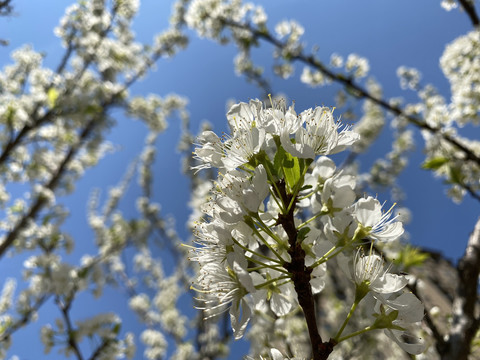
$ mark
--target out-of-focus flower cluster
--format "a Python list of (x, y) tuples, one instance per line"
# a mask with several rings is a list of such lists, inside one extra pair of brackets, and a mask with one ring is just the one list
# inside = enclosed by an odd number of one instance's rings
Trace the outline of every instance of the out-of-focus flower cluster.
[[(44, 55), (27, 45), (12, 52), (12, 63), (0, 71), (0, 205), (4, 210), (0, 225), (0, 255), (26, 253), (23, 264), (25, 284), (12, 300), (14, 285), (9, 279), (0, 298), (0, 357), (4, 358), (15, 332), (37, 318), (37, 311), (48, 302), (57, 307), (63, 316), (42, 327), (41, 338), (46, 354), (54, 349), (65, 355), (84, 351), (83, 344), (93, 339), (92, 353), (84, 358), (133, 358), (135, 354), (135, 335), (121, 328), (122, 320), (114, 313), (99, 313), (88, 319), (77, 320), (71, 312), (79, 295), (99, 297), (108, 285), (126, 286), (131, 294), (131, 306), (146, 327), (139, 339), (145, 344), (145, 358), (156, 359), (164, 356), (167, 345), (162, 340), (167, 329), (182, 345), (185, 332), (185, 321), (175, 305), (180, 293), (180, 271), (164, 276), (158, 269), (161, 265), (150, 257), (147, 241), (152, 232), (171, 227), (159, 220), (159, 207), (143, 197), (139, 200), (138, 219), (127, 219), (118, 210), (118, 205), (126, 190), (128, 180), (110, 190), (104, 208), (100, 211), (96, 208), (98, 197), (93, 196), (87, 221), (93, 230), (92, 254), (86, 254), (75, 264), (68, 256), (77, 241), (84, 243), (86, 239), (76, 239), (65, 232), (62, 226), (69, 213), (61, 203), (63, 196), (74, 189), (75, 183), (87, 169), (97, 164), (103, 156), (115, 148), (105, 138), (106, 131), (115, 123), (111, 109), (123, 109), (128, 116), (141, 119), (149, 130), (144, 152), (139, 161), (140, 185), (148, 198), (152, 179), (151, 168), (154, 156), (155, 140), (166, 127), (166, 121), (176, 113), (182, 120), (186, 119), (186, 100), (173, 94), (166, 96), (129, 97), (129, 87), (150, 69), (159, 58), (171, 56), (186, 45), (186, 37), (177, 29), (173, 27), (155, 36), (152, 46), (137, 42), (131, 26), (139, 7), (139, 0), (86, 0), (69, 6), (55, 31), (65, 49), (57, 67), (53, 71), (43, 63)], [(156, 277), (148, 287), (148, 297), (136, 292), (137, 282), (128, 276), (122, 253), (131, 245), (138, 249), (142, 268), (136, 269), (146, 280), (148, 276)]]

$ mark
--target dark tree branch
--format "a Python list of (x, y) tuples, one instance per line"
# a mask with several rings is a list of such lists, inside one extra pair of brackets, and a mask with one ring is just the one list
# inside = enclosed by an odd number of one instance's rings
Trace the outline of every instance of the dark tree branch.
[[(297, 238), (298, 234), (294, 219), (295, 206), (291, 206), (288, 214), (279, 214), (278, 224), (282, 226), (288, 236), (289, 248), (288, 252), (291, 258), (290, 262), (284, 264), (284, 268), (292, 275), (292, 279), (299, 303), (303, 311), (307, 325), (312, 348), (313, 360), (326, 360), (332, 351), (336, 343), (332, 340), (323, 342), (318, 330), (317, 319), (315, 309), (315, 304), (310, 284), (311, 275), (312, 269), (305, 266), (305, 258), (306, 254)], [(279, 181), (277, 184), (283, 204), (289, 204), (292, 200), (293, 195), (287, 194), (284, 181)]]
[(1, 0), (0, 3), (0, 16), (8, 16), (12, 13), (13, 9), (13, 7), (11, 3), (13, 1), (9, 0)]
[[(11, 4), (11, 0), (0, 0), (0, 16), (4, 16), (4, 17), (12, 15), (13, 7)], [(9, 41), (4, 39), (0, 39), (0, 45), (7, 46), (9, 43)]]
[(442, 360), (456, 359), (457, 360), (467, 360), (470, 352), (472, 339), (473, 339), (480, 326), (480, 320), (478, 317), (478, 297), (477, 292), (480, 269), (480, 217), (469, 239), (465, 253), (459, 262), (457, 268), (459, 277), (459, 281), (453, 304), (453, 323), (445, 345), (445, 349), (440, 353)]
[(479, 201), (480, 201), (480, 194), (474, 191), (471, 186), (464, 184), (460, 184), (460, 186), (464, 188), (470, 195), (473, 198)]
[[(67, 167), (74, 157), (78, 152), (93, 131), (95, 127), (99, 122), (98, 117), (93, 117), (82, 131), (79, 137), (79, 141), (69, 149), (55, 173), (45, 186), (45, 188), (54, 191), (57, 187), (65, 172)], [(47, 203), (47, 199), (39, 195), (34, 201), (28, 212), (24, 215), (8, 234), (5, 239), (0, 245), (0, 258), (4, 255), (6, 251), (13, 243), (20, 233), (29, 222), (35, 220), (39, 213)]]
[[(350, 78), (346, 77), (342, 74), (336, 73), (329, 69), (312, 55), (306, 55), (301, 53), (291, 57), (292, 60), (296, 60), (309, 65), (326, 75), (330, 80), (335, 81), (352, 90), (356, 95), (356, 97), (368, 99), (397, 116), (403, 117), (411, 123), (419, 128), (435, 134), (439, 134), (441, 129), (433, 127), (421, 119), (415, 117), (407, 114), (400, 108), (391, 104), (385, 100), (376, 97), (356, 83)], [(249, 31), (258, 38), (262, 38), (279, 49), (284, 49), (286, 45), (273, 37), (268, 33), (252, 28), (247, 25), (237, 24), (230, 21), (225, 21), (226, 24), (233, 27), (238, 27)], [(470, 160), (480, 165), (480, 157), (471, 150), (447, 134), (440, 135), (448, 142), (455, 146), (465, 154), (466, 160)]]
[(458, 1), (467, 14), (471, 21), (473, 26), (477, 28), (480, 24), (480, 21), (475, 9), (474, 2), (469, 0), (458, 0)]
[(94, 360), (99, 358), (101, 359), (102, 352), (109, 347), (111, 343), (115, 341), (115, 340), (108, 339), (104, 339), (102, 342), (96, 349), (89, 358), (88, 360)]
[(69, 300), (65, 303), (61, 301), (59, 297), (56, 297), (55, 302), (59, 308), (62, 314), (63, 319), (65, 323), (68, 336), (68, 344), (74, 353), (78, 360), (84, 360), (83, 356), (77, 343), (74, 336), (75, 332), (72, 325), (69, 312), (71, 305), (71, 300)]

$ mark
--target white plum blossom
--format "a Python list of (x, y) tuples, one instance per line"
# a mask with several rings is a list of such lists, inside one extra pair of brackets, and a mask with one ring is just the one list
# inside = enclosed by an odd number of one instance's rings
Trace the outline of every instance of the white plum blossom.
[(229, 309), (234, 336), (237, 340), (242, 337), (251, 316), (251, 307), (248, 299), (244, 297), (256, 291), (250, 274), (241, 266), (235, 262), (232, 267), (225, 268), (223, 265), (212, 262), (203, 266), (201, 272), (197, 278), (197, 282), (207, 293), (207, 297), (204, 301), (206, 307), (198, 307), (203, 309), (208, 317), (213, 317)]
[[(424, 314), (424, 307), (420, 300), (413, 294), (405, 292), (398, 296), (385, 300), (379, 302), (391, 309), (386, 311), (387, 315), (389, 311), (398, 311), (398, 314), (395, 320), (393, 320), (392, 325), (404, 328), (412, 324), (422, 321)], [(406, 331), (395, 328), (386, 328), (384, 331), (387, 336), (392, 339), (404, 350), (408, 353), (415, 355), (418, 355), (424, 352), (426, 345), (422, 340), (422, 339)]]
[(458, 3), (454, 0), (442, 0), (441, 5), (441, 7), (445, 9), (446, 11), (450, 11), (458, 7)]
[(345, 63), (345, 67), (347, 71), (351, 72), (354, 77), (356, 78), (360, 78), (364, 77), (368, 74), (370, 67), (367, 59), (360, 56), (356, 54), (349, 54)]
[(250, 100), (248, 104), (243, 102), (236, 104), (232, 105), (226, 115), (228, 122), (233, 133), (241, 129), (245, 130), (249, 130), (257, 126), (261, 126), (260, 122), (259, 122), (263, 105), (259, 100)]
[(407, 285), (408, 281), (405, 276), (388, 273), (388, 269), (385, 269), (384, 260), (378, 255), (374, 254), (364, 255), (360, 255), (360, 251), (358, 251), (355, 256), (353, 274), (353, 280), (358, 287), (367, 286), (370, 291), (377, 294), (390, 294), (402, 290)]
[(327, 213), (331, 213), (340, 211), (352, 205), (356, 197), (354, 190), (356, 183), (355, 179), (350, 175), (344, 175), (338, 172), (336, 175), (325, 180), (321, 194), (316, 194), (312, 197), (311, 204), (313, 212), (321, 211)]
[(413, 68), (408, 68), (404, 66), (400, 66), (397, 70), (397, 75), (400, 79), (400, 84), (402, 89), (406, 89), (408, 88), (414, 90), (418, 87), (421, 76), (421, 75), (417, 69)]
[(167, 342), (164, 336), (161, 332), (151, 329), (147, 329), (142, 332), (140, 337), (143, 343), (147, 346), (144, 352), (145, 358), (151, 360), (162, 359), (165, 355), (167, 346)]
[(222, 158), (224, 155), (224, 146), (221, 140), (214, 132), (210, 131), (204, 131), (197, 139), (201, 147), (196, 148), (195, 153), (196, 157), (202, 161), (202, 164), (195, 168), (200, 169), (212, 166), (220, 168), (223, 167)]
[(300, 80), (304, 83), (312, 87), (316, 87), (321, 86), (328, 82), (327, 78), (325, 76), (322, 72), (317, 70), (313, 70), (309, 67), (305, 66), (303, 69)]
[(225, 175), (220, 182), (222, 190), (228, 197), (235, 201), (247, 212), (252, 212), (256, 213), (268, 194), (269, 190), (266, 171), (263, 165), (259, 165), (250, 179), (246, 178), (242, 173), (232, 171), (226, 174)]
[(3, 314), (11, 307), (14, 293), (15, 291), (16, 286), (16, 282), (14, 279), (10, 278), (5, 281), (5, 282), (0, 298), (0, 315)]
[(440, 59), (440, 63), (442, 70), (450, 83), (452, 96), (448, 111), (444, 111), (444, 114), (449, 114), (461, 126), (470, 123), (478, 124), (480, 121), (480, 97), (479, 93), (480, 85), (480, 46), (478, 45), (480, 41), (480, 30), (476, 29), (468, 33), (459, 37), (446, 46), (445, 50)]
[(300, 114), (301, 121), (305, 126), (298, 129), (295, 134), (295, 143), (292, 143), (288, 133), (283, 133), (281, 139), (284, 148), (293, 155), (302, 158), (314, 159), (318, 155), (323, 155), (334, 154), (343, 150), (348, 146), (353, 144), (358, 138), (357, 134), (351, 131), (347, 127), (338, 132), (342, 126), (340, 122), (334, 123), (332, 110), (325, 107), (317, 107), (313, 109), (306, 110)]
[(223, 164), (227, 170), (232, 170), (246, 163), (253, 158), (255, 154), (259, 153), (264, 144), (265, 136), (264, 130), (254, 127), (248, 130), (240, 129), (234, 133), (232, 137), (227, 139), (224, 144), (225, 150), (225, 156), (222, 160)]
[(148, 310), (150, 306), (150, 300), (147, 294), (138, 294), (130, 299), (129, 304), (130, 308), (136, 312), (139, 313), (146, 313)]
[(354, 206), (354, 211), (353, 215), (359, 226), (357, 229), (357, 236), (368, 237), (374, 240), (383, 241), (392, 241), (399, 238), (404, 232), (402, 222), (396, 221), (396, 217), (391, 218), (392, 214), (391, 209), (385, 212), (382, 212), (382, 206), (378, 200), (370, 196), (369, 197), (360, 199), (357, 202)]

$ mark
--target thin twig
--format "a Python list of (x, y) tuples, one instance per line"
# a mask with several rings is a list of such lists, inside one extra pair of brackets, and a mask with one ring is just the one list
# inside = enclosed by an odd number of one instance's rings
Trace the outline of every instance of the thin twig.
[(71, 299), (66, 303), (62, 302), (57, 295), (55, 301), (59, 308), (62, 314), (63, 319), (66, 326), (66, 331), (68, 335), (68, 344), (76, 356), (78, 360), (83, 360), (83, 356), (78, 345), (74, 336), (75, 332), (72, 325), (69, 313), (71, 305)]
[(29, 310), (23, 313), (22, 317), (13, 322), (10, 326), (8, 326), (6, 330), (0, 334), (0, 343), (4, 342), (18, 330), (29, 323), (34, 315), (36, 314), (41, 307), (51, 296), (42, 295), (44, 296), (38, 298), (33, 306), (31, 306)]

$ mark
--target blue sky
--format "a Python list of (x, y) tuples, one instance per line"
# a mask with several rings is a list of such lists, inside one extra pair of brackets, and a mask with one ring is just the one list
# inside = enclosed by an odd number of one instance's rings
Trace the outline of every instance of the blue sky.
[[(400, 90), (395, 70), (401, 65), (418, 68), (423, 74), (422, 82), (434, 84), (448, 99), (449, 87), (439, 68), (438, 60), (446, 44), (471, 29), (468, 17), (458, 11), (446, 12), (440, 7), (440, 1), (397, 1), (371, 0), (367, 2), (351, 0), (264, 0), (257, 2), (264, 6), (269, 17), (270, 30), (278, 20), (297, 19), (305, 28), (306, 50), (318, 44), (320, 60), (328, 61), (331, 53), (335, 52), (346, 57), (350, 53), (356, 53), (369, 59), (372, 75), (383, 85), (385, 97), (401, 96), (409, 100), (415, 100), (414, 94)], [(163, 60), (157, 65), (157, 70), (132, 88), (132, 95), (154, 93), (162, 96), (173, 92), (188, 98), (193, 133), (198, 130), (201, 121), (208, 119), (219, 133), (226, 130), (225, 105), (228, 99), (243, 101), (260, 96), (258, 89), (235, 75), (233, 69), (234, 46), (222, 47), (206, 39), (199, 39), (191, 32), (191, 42), (188, 48), (173, 59)], [(423, 143), (417, 132), (417, 148), (406, 171), (400, 178), (400, 183), (407, 195), (404, 205), (412, 210), (413, 220), (407, 227), (412, 243), (442, 252), (454, 261), (460, 257), (478, 215), (479, 204), (468, 197), (458, 206), (445, 196), (445, 186), (430, 173), (420, 169)], [(115, 115), (119, 124), (109, 135), (109, 140), (119, 145), (118, 151), (106, 157), (96, 168), (89, 171), (79, 183), (76, 192), (66, 200), (70, 206), (72, 215), (67, 224), (70, 232), (84, 243), (79, 249), (91, 247), (93, 238), (79, 238), (85, 234), (86, 200), (93, 188), (106, 189), (120, 180), (126, 169), (125, 165), (136, 157), (141, 149), (146, 131), (141, 123), (125, 119), (121, 113)], [(10, 62), (9, 53), (26, 42), (32, 44), (35, 50), (46, 53), (45, 65), (55, 67), (62, 53), (60, 43), (52, 32), (69, 1), (39, 1), (13, 0), (16, 16), (0, 20), (0, 37), (10, 40), (10, 46), (0, 48), (0, 62), (2, 66)], [(155, 172), (156, 176), (155, 199), (162, 204), (162, 213), (174, 215), (179, 233), (185, 238), (189, 237), (184, 225), (188, 217), (188, 183), (180, 171), (181, 159), (175, 149), (180, 135), (180, 122), (174, 118), (158, 143), (159, 150)], [(310, 89), (299, 82), (302, 67), (297, 67), (295, 76), (288, 80), (274, 78), (270, 69), (272, 48), (265, 44), (254, 53), (254, 58), (265, 66), (267, 76), (272, 82), (274, 92), (286, 94), (290, 100), (295, 100), (297, 111), (320, 104), (334, 106), (335, 87)], [(140, 41), (149, 42), (153, 35), (167, 27), (172, 0), (145, 1), (142, 5), (134, 27)], [(384, 138), (364, 156), (364, 163), (369, 164), (389, 150), (390, 137), (386, 133)], [(133, 187), (122, 203), (122, 208), (127, 214), (137, 192)], [(26, 358), (39, 358), (34, 349)], [(2, 265), (3, 269), (13, 270), (12, 265)], [(118, 305), (121, 312), (124, 305)]]

